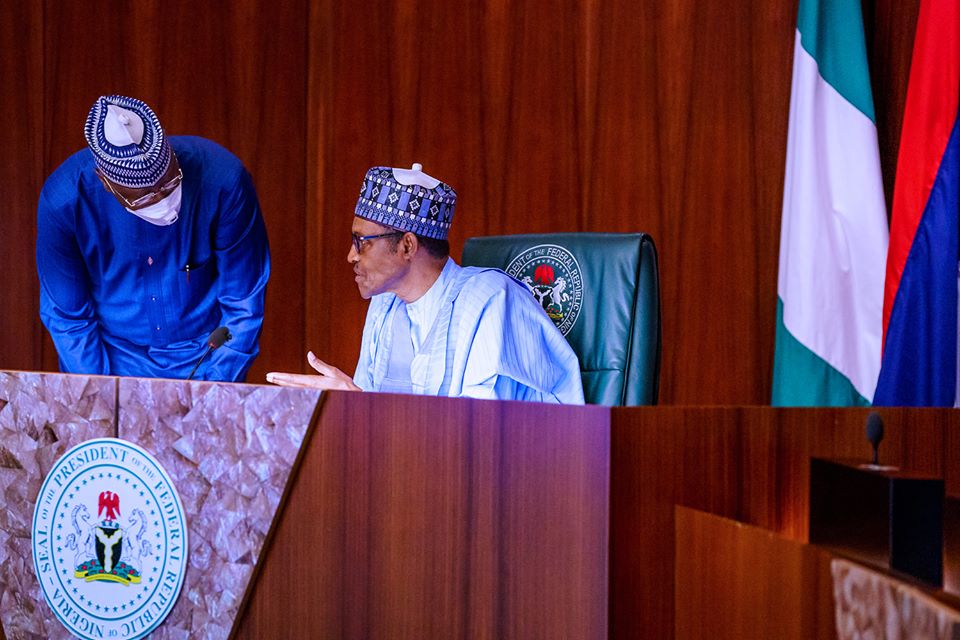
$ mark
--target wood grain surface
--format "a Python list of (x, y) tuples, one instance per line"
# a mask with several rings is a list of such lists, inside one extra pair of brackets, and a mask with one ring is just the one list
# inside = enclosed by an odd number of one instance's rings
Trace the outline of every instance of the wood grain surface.
[[(838, 636), (839, 610), (844, 611), (843, 637), (866, 637), (878, 634), (884, 637), (933, 637), (927, 610), (942, 604), (948, 616), (956, 617), (960, 604), (956, 593), (935, 589), (889, 569), (873, 566), (863, 566), (877, 580), (913, 594), (904, 598), (881, 592), (879, 584), (847, 583), (842, 586), (845, 602), (839, 603), (831, 563), (837, 559), (847, 561), (838, 550), (796, 541), (762, 528), (684, 507), (677, 507), (675, 544), (676, 590), (675, 595), (676, 639), (709, 638), (713, 640), (752, 638), (802, 639), (814, 638), (827, 640)], [(852, 621), (861, 626), (850, 628)]]
[[(680, 505), (755, 525), (803, 543), (808, 539), (809, 457), (869, 459), (873, 452), (864, 435), (868, 409), (782, 409), (751, 407), (663, 407), (613, 409), (611, 422), (610, 637), (670, 639), (675, 625), (674, 556), (675, 506)], [(947, 409), (880, 409), (887, 431), (880, 449), (880, 462), (947, 479), (947, 496), (960, 497), (960, 486), (956, 481), (957, 442), (960, 437), (960, 413)]]
[[(777, 259), (796, 0), (753, 0), (737, 3), (520, 0), (408, 3), (374, 0), (362, 6), (319, 0), (180, 3), (48, 0), (44, 3), (4, 3), (0, 10), (3, 81), (10, 89), (0, 101), (0, 152), (5, 170), (0, 186), (5, 208), (1, 263), (9, 269), (0, 282), (0, 367), (56, 370), (56, 356), (37, 318), (37, 285), (33, 256), (36, 199), (43, 179), (71, 153), (83, 147), (82, 122), (96, 96), (114, 91), (140, 96), (155, 108), (169, 132), (209, 136), (237, 153), (253, 175), (265, 214), (274, 260), (260, 355), (248, 379), (256, 383), (267, 370), (306, 370), (306, 348), (347, 371), (355, 366), (366, 304), (356, 293), (346, 259), (352, 212), (364, 170), (375, 164), (402, 166), (417, 161), (461, 194), (451, 238), (456, 258), (467, 236), (552, 231), (651, 232), (660, 252), (664, 343), (660, 402), (668, 404), (765, 404), (769, 398), (773, 352)], [(886, 191), (890, 197), (918, 0), (864, 0), (864, 8)]]
[(18, 87), (0, 92), (0, 119), (7, 124), (0, 128), (0, 155), (3, 169), (0, 178), (0, 200), (3, 204), (3, 230), (0, 234), (0, 263), (5, 270), (0, 281), (0, 369), (41, 370), (43, 337), (39, 327), (39, 287), (35, 268), (36, 201), (47, 172), (43, 160), (43, 127), (38, 115), (43, 113), (44, 88), (42, 28), (44, 17), (42, 2), (0, 4), (0, 45), (4, 50), (0, 58), (0, 79), (6, 87)]
[(834, 619), (833, 587), (830, 569), (831, 554), (817, 547), (785, 538), (767, 530), (679, 506), (676, 510), (675, 554), (676, 558), (676, 618), (675, 637), (679, 640), (702, 638), (740, 640), (747, 638), (776, 638), (780, 640), (832, 639), (837, 637)]
[(608, 507), (609, 493), (609, 411), (596, 407), (581, 408), (334, 392), (327, 395), (249, 601), (249, 607), (236, 628), (239, 638), (287, 637), (400, 638), (598, 638), (606, 636)]

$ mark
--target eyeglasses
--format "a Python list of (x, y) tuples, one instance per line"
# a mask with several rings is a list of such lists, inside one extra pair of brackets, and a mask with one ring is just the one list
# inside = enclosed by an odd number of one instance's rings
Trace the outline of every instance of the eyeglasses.
[(182, 168), (178, 168), (178, 173), (170, 180), (155, 191), (144, 195), (130, 201), (123, 195), (114, 189), (113, 185), (97, 166), (96, 172), (106, 187), (113, 195), (119, 199), (130, 209), (137, 209), (156, 202), (170, 194), (181, 184), (183, 177)]
[(351, 233), (353, 245), (359, 255), (361, 252), (364, 245), (368, 241), (380, 238), (401, 235), (407, 232), (401, 231), (393, 231), (391, 232), (361, 236), (355, 233)]

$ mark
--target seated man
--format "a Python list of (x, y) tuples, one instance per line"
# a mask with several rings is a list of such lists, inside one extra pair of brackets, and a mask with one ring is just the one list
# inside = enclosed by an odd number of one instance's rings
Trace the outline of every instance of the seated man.
[(548, 316), (523, 285), (498, 269), (459, 266), (450, 257), (447, 239), (457, 194), (447, 185), (423, 173), (416, 163), (411, 170), (375, 167), (367, 171), (352, 226), (352, 246), (346, 259), (353, 265), (361, 297), (371, 300), (364, 325), (360, 357), (354, 378), (308, 354), (308, 362), (320, 375), (269, 372), (267, 381), (282, 385), (310, 387), (583, 404), (583, 390), (577, 357)]
[(37, 265), (40, 283), (40, 316), (53, 338), (63, 372), (175, 378), (184, 378), (205, 351), (207, 337), (217, 326), (225, 326), (234, 338), (215, 352), (197, 372), (197, 379), (241, 381), (257, 354), (264, 309), (264, 292), (271, 268), (266, 232), (252, 180), (237, 157), (218, 145), (201, 137), (167, 137), (153, 111), (142, 101), (122, 96), (99, 97), (90, 111), (84, 129), (89, 148), (73, 154), (45, 182), (38, 205)]

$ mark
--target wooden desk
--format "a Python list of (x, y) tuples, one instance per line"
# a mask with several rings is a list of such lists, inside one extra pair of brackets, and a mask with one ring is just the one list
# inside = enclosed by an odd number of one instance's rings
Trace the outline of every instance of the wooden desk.
[[(611, 423), (610, 636), (617, 638), (673, 638), (674, 629), (675, 505), (685, 506), (762, 527), (803, 543), (807, 538), (810, 456), (866, 459), (871, 450), (863, 432), (869, 409), (837, 408), (797, 409), (714, 407), (614, 408)], [(960, 412), (948, 409), (879, 409), (886, 425), (886, 437), (880, 449), (881, 462), (944, 477), (948, 496), (960, 497)]]
[[(63, 631), (47, 614), (30, 567), (29, 541), (23, 536), (42, 477), (54, 459), (75, 442), (110, 434), (142, 442), (191, 491), (190, 505), (220, 505), (234, 520), (257, 517), (257, 541), (264, 554), (220, 558), (226, 566), (256, 572), (243, 604), (222, 605), (228, 594), (239, 604), (243, 588), (229, 594), (190, 585), (219, 584), (221, 576), (197, 563), (167, 626), (195, 630), (194, 610), (204, 612), (209, 628), (227, 626), (237, 608), (236, 637), (564, 637), (671, 638), (675, 629), (675, 505), (685, 506), (761, 527), (795, 541), (806, 542), (810, 456), (866, 459), (871, 453), (863, 433), (868, 409), (790, 409), (722, 407), (603, 408), (335, 392), (319, 397), (272, 387), (0, 372), (0, 442), (9, 454), (3, 476), (8, 508), (0, 522), (0, 541), (9, 556), (0, 580), (6, 593), (0, 603), (4, 626), (50, 636)], [(932, 409), (882, 409), (887, 436), (881, 447), (881, 462), (945, 478), (948, 496), (960, 498), (960, 411)], [(245, 474), (242, 488), (203, 479), (202, 460), (187, 460), (174, 444), (184, 431), (201, 434), (211, 454), (236, 459)], [(192, 558), (215, 556), (225, 520), (188, 513)], [(277, 442), (287, 442), (268, 494), (282, 501), (274, 519), (251, 479), (263, 471), (257, 462)], [(960, 514), (947, 511), (947, 590), (958, 590), (957, 555)], [(213, 615), (200, 592), (220, 597), (221, 615)], [(262, 418), (269, 430), (254, 428)]]
[(598, 407), (564, 407), (514, 402), (497, 402), (340, 392), (326, 395), (251, 597), (249, 606), (236, 627), (236, 637), (359, 638), (604, 638), (607, 633), (607, 561), (609, 474), (609, 410)]

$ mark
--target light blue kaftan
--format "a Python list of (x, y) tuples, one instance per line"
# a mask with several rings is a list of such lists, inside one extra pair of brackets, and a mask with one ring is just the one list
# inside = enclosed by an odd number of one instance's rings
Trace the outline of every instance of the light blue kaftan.
[(388, 370), (397, 371), (396, 357), (390, 358), (397, 314), (409, 315), (409, 337), (413, 346), (409, 367), (411, 391), (416, 394), (577, 404), (584, 402), (579, 364), (576, 355), (541, 307), (523, 285), (500, 270), (460, 266), (449, 258), (438, 279), (425, 295), (408, 305), (391, 292), (375, 296), (371, 300), (364, 327), (360, 357), (353, 381), (367, 391), (396, 391), (396, 380), (384, 384)]

